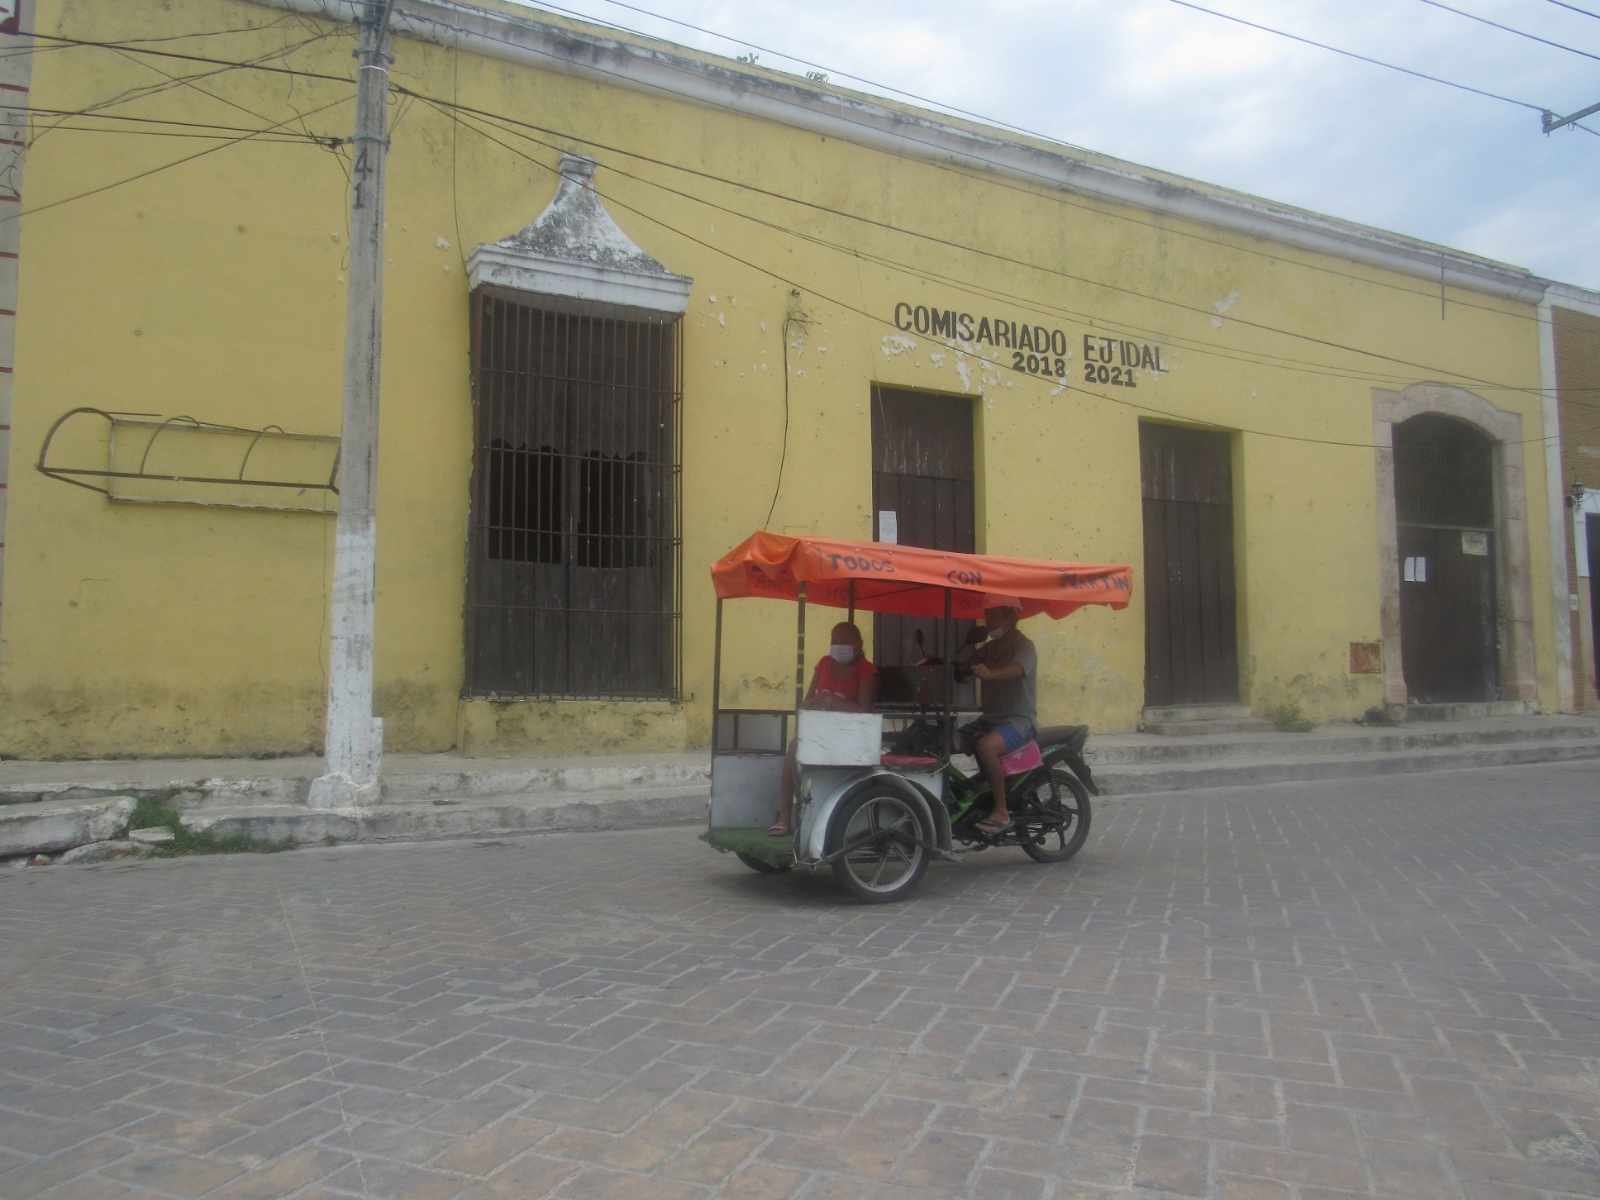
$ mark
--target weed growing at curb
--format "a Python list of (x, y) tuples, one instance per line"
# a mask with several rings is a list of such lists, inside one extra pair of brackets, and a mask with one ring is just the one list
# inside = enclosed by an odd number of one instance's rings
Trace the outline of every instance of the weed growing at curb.
[(1289, 702), (1269, 707), (1264, 714), (1278, 732), (1308, 732), (1315, 728), (1314, 724), (1303, 715), (1298, 703)]
[(294, 849), (296, 844), (291, 838), (280, 841), (266, 841), (252, 838), (247, 832), (218, 836), (209, 831), (199, 831), (187, 828), (181, 823), (179, 811), (162, 799), (147, 797), (140, 799), (129, 821), (129, 829), (136, 829), (163, 826), (173, 831), (174, 841), (151, 847), (151, 857), (170, 857), (195, 854), (270, 853)]

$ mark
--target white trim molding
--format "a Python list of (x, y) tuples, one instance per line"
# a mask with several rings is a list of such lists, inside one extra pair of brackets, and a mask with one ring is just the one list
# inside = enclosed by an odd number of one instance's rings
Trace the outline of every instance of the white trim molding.
[(600, 200), (592, 184), (596, 162), (579, 155), (564, 152), (560, 166), (560, 182), (556, 194), (542, 214), (527, 227), (495, 244), (476, 246), (466, 260), (471, 289), (484, 286), (676, 315), (685, 314), (693, 280), (671, 272), (634, 243), (617, 225)]
[[(1458, 288), (1529, 304), (1538, 304), (1547, 283), (1526, 270), (1421, 241), (1144, 168), (1117, 159), (766, 70), (643, 37), (625, 39), (596, 26), (493, 11), (454, 0), (398, 0), (393, 20), (396, 34), (540, 69), (747, 115), (905, 157), (957, 165), (1173, 217)], [(251, 0), (260, 5), (345, 23), (354, 22), (361, 0)]]
[(1538, 307), (1538, 326), (1546, 487), (1545, 492), (1547, 526), (1549, 530), (1550, 594), (1554, 615), (1558, 702), (1560, 711), (1569, 712), (1575, 709), (1577, 691), (1573, 659), (1572, 619), (1570, 611), (1566, 548), (1558, 532), (1564, 529), (1563, 461), (1558, 379), (1551, 298), (1549, 292)]

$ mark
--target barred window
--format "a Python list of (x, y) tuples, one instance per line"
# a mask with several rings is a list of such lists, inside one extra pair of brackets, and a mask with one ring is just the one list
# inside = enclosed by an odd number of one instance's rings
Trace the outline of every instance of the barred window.
[(630, 310), (557, 311), (482, 290), (473, 296), (475, 433), (467, 643), (469, 695), (507, 697), (672, 698), (678, 691), (678, 425), (680, 324)]

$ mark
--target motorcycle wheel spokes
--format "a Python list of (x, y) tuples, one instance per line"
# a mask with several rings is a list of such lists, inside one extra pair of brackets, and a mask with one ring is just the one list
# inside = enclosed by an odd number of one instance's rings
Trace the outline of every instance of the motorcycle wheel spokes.
[(926, 869), (930, 858), (925, 846), (929, 834), (915, 806), (902, 795), (879, 793), (848, 799), (835, 833), (830, 835), (830, 842), (838, 846), (854, 846), (832, 863), (837, 880), (854, 896), (869, 903), (890, 902), (910, 893)]
[(1023, 794), (1016, 816), (1018, 837), (1023, 850), (1031, 857), (1040, 862), (1055, 863), (1067, 861), (1077, 853), (1086, 839), (1090, 822), (1090, 806), (1087, 792), (1063, 765), (1053, 766), (1047, 776)]

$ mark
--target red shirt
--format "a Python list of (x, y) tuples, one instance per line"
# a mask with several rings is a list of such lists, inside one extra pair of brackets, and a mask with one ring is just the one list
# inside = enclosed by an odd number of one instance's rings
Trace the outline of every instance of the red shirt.
[(877, 673), (875, 666), (863, 657), (855, 658), (842, 676), (835, 673), (837, 665), (830, 655), (819, 662), (814, 672), (811, 695), (820, 697), (823, 693), (829, 693), (838, 698), (854, 704), (861, 704), (861, 686), (864, 680), (874, 677)]

